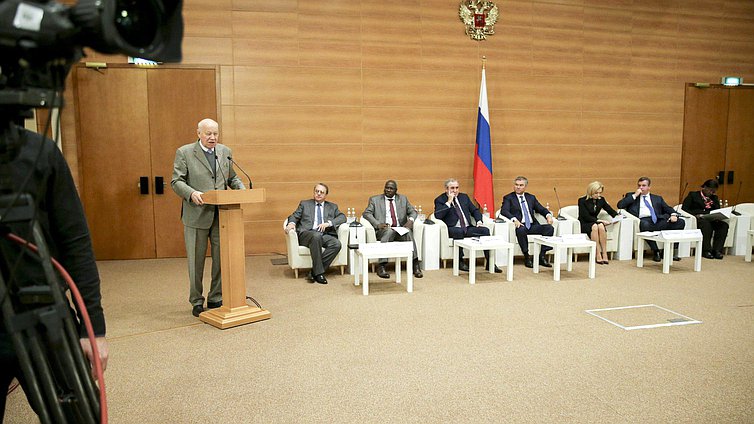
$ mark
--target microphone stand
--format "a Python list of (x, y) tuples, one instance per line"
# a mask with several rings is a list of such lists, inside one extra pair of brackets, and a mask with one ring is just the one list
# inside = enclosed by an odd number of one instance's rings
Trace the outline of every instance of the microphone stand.
[(218, 156), (215, 153), (216, 167), (220, 172), (220, 173), (223, 178), (224, 186), (224, 190), (227, 190), (228, 185), (228, 181), (225, 177), (224, 173), (222, 171), (221, 165), (220, 165)]
[(230, 162), (236, 166), (247, 178), (249, 183), (249, 189), (252, 189), (252, 182), (250, 177), (237, 162), (233, 160), (233, 159), (230, 155), (226, 157)]
[(556, 196), (556, 198), (558, 205), (558, 215), (556, 218), (557, 220), (562, 221), (566, 220), (566, 218), (561, 216), (560, 214), (561, 206), (558, 194), (556, 188), (557, 187), (553, 187), (554, 192)]
[(739, 183), (739, 187), (737, 192), (736, 199), (733, 209), (731, 213), (737, 216), (739, 216), (742, 214), (741, 213), (736, 211), (736, 209), (743, 181), (740, 181)]
[[(681, 214), (680, 214), (678, 210), (682, 203), (683, 202), (681, 199), (681, 202), (681, 204), (677, 205), (675, 209), (676, 213), (677, 213), (683, 218), (689, 218), (692, 216), (688, 216)], [(689, 183), (687, 181), (681, 194), (681, 198), (682, 199), (683, 199), (687, 189)]]

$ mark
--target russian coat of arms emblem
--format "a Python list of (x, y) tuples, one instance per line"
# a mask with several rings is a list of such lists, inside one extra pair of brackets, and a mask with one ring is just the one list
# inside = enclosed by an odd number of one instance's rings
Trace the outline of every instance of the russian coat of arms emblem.
[(466, 34), (475, 40), (484, 40), (489, 35), (494, 34), (494, 25), (497, 21), (499, 14), (498, 6), (494, 2), (483, 0), (468, 0), (460, 2), (459, 9), (459, 17), (466, 27)]

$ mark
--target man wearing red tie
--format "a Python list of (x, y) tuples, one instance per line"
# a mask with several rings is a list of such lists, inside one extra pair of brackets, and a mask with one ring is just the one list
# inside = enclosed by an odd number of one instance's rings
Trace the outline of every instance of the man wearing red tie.
[[(490, 235), (489, 229), (483, 225), (483, 217), (477, 206), (474, 205), (467, 194), (460, 192), (459, 182), (455, 179), (450, 179), (445, 182), (445, 187), (446, 191), (435, 199), (434, 204), (434, 214), (436, 218), (442, 220), (447, 225), (449, 237), (453, 239), (462, 239), (468, 237), (486, 236)], [(463, 249), (461, 249), (459, 256), (460, 261), (459, 265), (459, 269), (463, 271), (469, 271), (469, 267), (463, 261)], [(486, 259), (489, 259), (489, 251), (485, 249), (484, 254)], [(500, 273), (503, 271), (495, 265), (495, 272)]]
[[(397, 194), (397, 183), (393, 180), (387, 180), (384, 187), (384, 194), (370, 197), (368, 205), (362, 215), (376, 230), (376, 238), (382, 242), (401, 241), (410, 241), (414, 244), (413, 265), (413, 272), (415, 277), (422, 278), (423, 276), (418, 259), (418, 254), (413, 237), (413, 223), (417, 216), (417, 212), (405, 195)], [(386, 269), (387, 258), (380, 258), (376, 274), (382, 278), (390, 278), (389, 274)], [(405, 234), (400, 235), (395, 227), (402, 227), (408, 230)]]

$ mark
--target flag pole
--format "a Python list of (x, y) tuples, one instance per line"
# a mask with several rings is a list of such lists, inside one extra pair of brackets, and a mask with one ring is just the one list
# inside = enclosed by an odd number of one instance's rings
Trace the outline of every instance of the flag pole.
[(482, 56), (481, 61), (482, 59), (482, 68), (483, 70), (486, 69), (486, 63), (487, 59), (486, 56)]

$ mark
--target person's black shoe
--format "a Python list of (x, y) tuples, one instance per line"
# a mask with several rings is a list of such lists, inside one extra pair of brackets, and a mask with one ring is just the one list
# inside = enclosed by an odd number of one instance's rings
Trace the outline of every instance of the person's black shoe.
[(702, 256), (705, 258), (710, 259), (715, 259), (715, 256), (712, 251), (705, 251)]
[(380, 264), (377, 269), (376, 273), (378, 277), (385, 279), (388, 279), (390, 276), (388, 272), (386, 271), (385, 266), (386, 265)]
[(525, 267), (529, 268), (533, 268), (533, 262), (531, 258), (530, 257), (526, 257), (524, 263)]
[(720, 260), (722, 260), (724, 256), (722, 252), (717, 251), (715, 252), (714, 253), (714, 258)]
[(546, 256), (541, 256), (539, 260), (540, 267), (541, 266), (550, 268), (551, 267), (552, 267)]
[(661, 256), (659, 251), (654, 251), (652, 260), (655, 262), (661, 262)]
[(672, 259), (674, 261), (681, 261), (681, 258), (675, 255), (674, 255)]
[(423, 276), (423, 274), (421, 270), (419, 261), (415, 261), (413, 267), (413, 271), (414, 277), (418, 278), (422, 278)]
[(203, 305), (194, 305), (192, 309), (192, 315), (196, 317), (200, 317), (199, 316), (204, 310)]
[(462, 271), (468, 272), (469, 271), (469, 267), (465, 262), (461, 261), (459, 264), (459, 270)]
[(497, 273), (501, 273), (503, 272), (502, 269), (501, 269), (497, 266), (494, 267), (494, 272)]
[(207, 309), (213, 309), (218, 308), (222, 306), (222, 301), (216, 302), (209, 302), (208, 300), (207, 305)]
[(307, 276), (306, 279), (309, 283), (313, 283), (315, 282), (315, 278), (311, 271), (310, 271)]
[(313, 277), (314, 282), (321, 284), (328, 284), (328, 282), (324, 275), (325, 274), (320, 274)]

